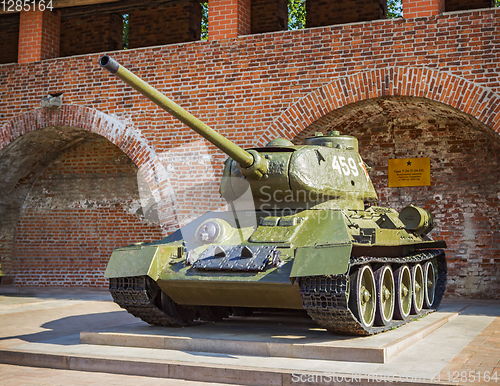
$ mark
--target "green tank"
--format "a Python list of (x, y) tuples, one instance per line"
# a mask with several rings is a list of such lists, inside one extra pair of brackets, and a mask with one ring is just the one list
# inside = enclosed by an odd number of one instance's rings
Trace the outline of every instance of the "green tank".
[(113, 251), (105, 273), (115, 302), (132, 314), (153, 325), (184, 326), (199, 320), (218, 321), (233, 314), (248, 315), (258, 309), (304, 309), (315, 322), (334, 334), (369, 335), (396, 327), (437, 308), (445, 291), (447, 270), (443, 241), (432, 241), (427, 235), (433, 228), (432, 215), (427, 210), (411, 205), (400, 211), (375, 205), (378, 199), (368, 173), (369, 169), (359, 156), (357, 138), (333, 132), (309, 138), (300, 146), (279, 138), (260, 148), (242, 149), (194, 117), (108, 56), (102, 56), (99, 64), (228, 154), (219, 190), (231, 209), (226, 212), (208, 212), (159, 242), (127, 246)]

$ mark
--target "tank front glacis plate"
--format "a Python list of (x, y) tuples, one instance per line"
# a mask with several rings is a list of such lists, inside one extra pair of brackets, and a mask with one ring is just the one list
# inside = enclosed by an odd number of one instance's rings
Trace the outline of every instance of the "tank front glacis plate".
[[(231, 212), (221, 213), (209, 213), (182, 229), (189, 257), (185, 256), (171, 259), (159, 276), (159, 286), (176, 302), (182, 304), (197, 304), (250, 306), (259, 299), (261, 307), (301, 308), (298, 285), (292, 283), (293, 278), (321, 273), (332, 274), (344, 274), (348, 269), (350, 249), (342, 249), (342, 253), (326, 254), (328, 247), (350, 246), (350, 238), (341, 211), (323, 210), (325, 211), (308, 210), (292, 215), (288, 213), (258, 211), (254, 212), (236, 212), (236, 216), (240, 221), (240, 229), (236, 225), (236, 220)], [(227, 250), (229, 246), (246, 245), (251, 247), (262, 245), (276, 246), (281, 262), (278, 266), (268, 265), (263, 271), (237, 271), (194, 268), (191, 264), (200, 258), (207, 248), (214, 245)], [(202, 238), (209, 238), (216, 234), (214, 242), (204, 243)], [(213, 231), (213, 224), (217, 224), (218, 232)], [(186, 259), (191, 259), (190, 264), (186, 265)]]

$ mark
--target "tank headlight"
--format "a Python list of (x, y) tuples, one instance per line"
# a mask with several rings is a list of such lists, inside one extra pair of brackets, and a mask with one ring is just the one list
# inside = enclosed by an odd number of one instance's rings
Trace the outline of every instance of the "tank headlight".
[(201, 242), (207, 244), (213, 243), (218, 238), (221, 233), (221, 227), (217, 222), (213, 221), (207, 221), (198, 228), (196, 232), (196, 238)]

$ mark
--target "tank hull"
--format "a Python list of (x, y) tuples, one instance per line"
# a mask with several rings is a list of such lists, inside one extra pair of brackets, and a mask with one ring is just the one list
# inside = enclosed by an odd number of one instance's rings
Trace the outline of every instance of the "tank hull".
[[(393, 210), (379, 207), (365, 211), (327, 210), (305, 210), (294, 213), (257, 211), (207, 213), (160, 242), (135, 245), (114, 250), (105, 275), (110, 279), (113, 295), (120, 305), (149, 323), (165, 325), (186, 325), (197, 319), (204, 319), (202, 310), (223, 310), (222, 317), (229, 315), (234, 309), (305, 309), (320, 325), (334, 333), (366, 335), (384, 331), (407, 322), (410, 314), (381, 326), (359, 324), (363, 316), (357, 315), (349, 293), (359, 271), (369, 268), (373, 273), (385, 266), (392, 272), (403, 266), (414, 267), (430, 264), (435, 275), (434, 300), (427, 308), (419, 307), (414, 314), (426, 313), (438, 306), (443, 295), (446, 281), (446, 263), (442, 249), (446, 245), (439, 241), (432, 241), (414, 234), (397, 221)], [(152, 316), (166, 312), (162, 302), (153, 305), (149, 293), (138, 313), (136, 299), (126, 299), (132, 287), (128, 282), (147, 283), (156, 288), (174, 305), (189, 312), (178, 317), (172, 323)], [(217, 237), (211, 243), (206, 241), (209, 225), (218, 227)], [(137, 293), (147, 293), (146, 283), (143, 288), (136, 287)]]

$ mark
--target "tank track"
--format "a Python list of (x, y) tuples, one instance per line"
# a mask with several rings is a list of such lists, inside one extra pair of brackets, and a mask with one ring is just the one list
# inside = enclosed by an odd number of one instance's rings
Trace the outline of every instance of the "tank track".
[(122, 308), (133, 315), (152, 325), (171, 326), (180, 326), (186, 324), (176, 318), (169, 315), (162, 310), (155, 304), (148, 287), (147, 276), (138, 276), (134, 277), (109, 278), (109, 289), (114, 301)]
[(386, 331), (407, 323), (420, 315), (424, 315), (435, 310), (439, 306), (446, 287), (447, 269), (444, 251), (440, 250), (427, 250), (418, 252), (402, 257), (361, 257), (351, 258), (351, 268), (359, 265), (376, 263), (387, 264), (411, 264), (424, 262), (436, 258), (438, 271), (435, 298), (433, 309), (424, 309), (417, 315), (411, 315), (404, 320), (393, 320), (388, 326), (374, 326), (366, 328), (360, 324), (349, 308), (347, 294), (348, 274), (333, 276), (318, 276), (304, 277), (300, 279), (301, 294), (303, 305), (310, 317), (322, 327), (333, 333), (337, 334), (366, 336)]

